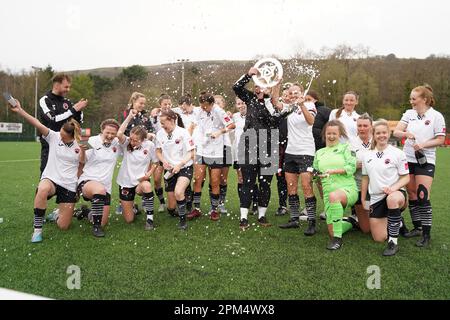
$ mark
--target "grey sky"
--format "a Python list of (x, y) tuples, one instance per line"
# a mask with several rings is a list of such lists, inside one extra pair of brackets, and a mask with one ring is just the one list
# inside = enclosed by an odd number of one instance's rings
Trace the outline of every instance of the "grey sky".
[(98, 67), (127, 66), (134, 64), (149, 65), (173, 62), (180, 58), (194, 60), (251, 59), (258, 55), (274, 54), (288, 58), (300, 47), (317, 51), (323, 46), (332, 47), (344, 43), (354, 46), (361, 44), (370, 47), (373, 54), (384, 54), (394, 53), (399, 57), (411, 57), (424, 58), (431, 54), (450, 54), (450, 42), (446, 40), (450, 30), (450, 3), (443, 0), (413, 0), (405, 1), (383, 0), (343, 0), (339, 1), (323, 0), (201, 0), (117, 1), (95, 0), (67, 1), (45, 0), (35, 1), (16, 0), (3, 3), (0, 13), (0, 38), (2, 42), (0, 53), (0, 68), (14, 71), (29, 70), (31, 65), (44, 66), (50, 64), (57, 70), (89, 69)]

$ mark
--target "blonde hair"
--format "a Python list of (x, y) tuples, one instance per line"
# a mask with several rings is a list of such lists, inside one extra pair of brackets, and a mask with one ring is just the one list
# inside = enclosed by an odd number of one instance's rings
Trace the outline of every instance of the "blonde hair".
[(132, 109), (135, 102), (140, 98), (145, 98), (145, 95), (139, 92), (133, 92), (129, 100), (128, 104), (128, 108), (131, 109)]
[(373, 127), (372, 132), (373, 137), (371, 146), (371, 150), (373, 150), (376, 148), (377, 144), (375, 137), (375, 131), (377, 127), (382, 126), (386, 127), (386, 128), (388, 132), (388, 136), (390, 137), (390, 131), (388, 122), (384, 119), (379, 119), (373, 123)]
[(217, 101), (221, 101), (223, 104), (224, 109), (226, 107), (226, 103), (225, 98), (221, 95), (214, 95), (215, 102), (217, 103)]
[(71, 119), (63, 125), (62, 129), (67, 133), (79, 143), (81, 139), (81, 127), (79, 123), (74, 119)]
[(413, 91), (419, 93), (419, 96), (424, 99), (425, 99), (427, 105), (431, 107), (435, 106), (435, 100), (432, 87), (430, 85), (426, 84), (424, 84), (424, 85), (416, 87), (411, 91)]

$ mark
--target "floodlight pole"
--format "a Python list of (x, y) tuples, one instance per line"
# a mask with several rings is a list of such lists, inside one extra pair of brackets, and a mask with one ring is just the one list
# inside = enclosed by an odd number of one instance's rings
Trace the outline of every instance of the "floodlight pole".
[[(38, 96), (38, 72), (42, 71), (42, 68), (34, 66), (32, 66), (33, 71), (34, 69), (35, 75), (35, 108), (34, 117), (37, 118), (37, 114)], [(34, 128), (34, 135), (36, 141), (37, 139), (37, 130), (38, 129)]]

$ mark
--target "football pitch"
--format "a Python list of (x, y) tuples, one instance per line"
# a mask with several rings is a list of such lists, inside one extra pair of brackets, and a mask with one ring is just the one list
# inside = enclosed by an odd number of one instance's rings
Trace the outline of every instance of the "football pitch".
[[(328, 239), (326, 224), (320, 220), (317, 234), (312, 237), (304, 237), (306, 222), (302, 222), (301, 229), (281, 230), (277, 225), (286, 222), (288, 217), (274, 217), (278, 204), (275, 177), (273, 181), (272, 196), (267, 216), (273, 226), (269, 228), (258, 227), (255, 216), (249, 216), (251, 228), (244, 232), (239, 230), (239, 204), (236, 187), (236, 175), (234, 170), (230, 170), (227, 204), (229, 215), (214, 223), (205, 216), (189, 223), (188, 232), (177, 230), (178, 220), (165, 213), (155, 213), (156, 230), (144, 232), (145, 214), (138, 215), (135, 223), (128, 225), (114, 212), (118, 201), (118, 188), (114, 176), (110, 223), (106, 228), (106, 238), (98, 239), (91, 236), (91, 227), (86, 220), (79, 221), (74, 218), (70, 230), (62, 232), (52, 223), (44, 224), (44, 243), (34, 244), (30, 242), (33, 226), (33, 198), (39, 175), (39, 156), (40, 144), (31, 142), (1, 142), (0, 148), (0, 287), (58, 299), (307, 299), (450, 299), (450, 221), (449, 217), (450, 149), (439, 148), (436, 175), (432, 189), (433, 221), (431, 249), (415, 248), (416, 239), (399, 239), (400, 250), (395, 257), (381, 257), (385, 244), (374, 243), (369, 236), (353, 230), (344, 235), (342, 249), (334, 253), (325, 249)], [(80, 289), (69, 289), (67, 283), (72, 265), (80, 269)], [(201, 209), (205, 213), (209, 209), (207, 185), (204, 186)], [(370, 285), (374, 268), (380, 271), (380, 280), (378, 289)], [(406, 223), (411, 227), (409, 211), (404, 212)], [(53, 198), (49, 203), (48, 214), (55, 206)], [(318, 214), (324, 207), (319, 200)]]

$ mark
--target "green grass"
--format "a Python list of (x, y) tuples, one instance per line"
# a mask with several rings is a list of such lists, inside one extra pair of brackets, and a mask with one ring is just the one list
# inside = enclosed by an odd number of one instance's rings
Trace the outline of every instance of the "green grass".
[[(105, 239), (95, 239), (87, 222), (74, 220), (70, 231), (62, 232), (53, 224), (44, 225), (44, 243), (35, 245), (30, 243), (33, 215), (33, 198), (39, 172), (39, 161), (17, 162), (4, 162), (8, 160), (38, 159), (40, 147), (39, 143), (0, 143), (0, 217), (5, 220), (0, 225), (0, 287), (8, 288), (58, 299), (450, 299), (450, 225), (448, 219), (448, 193), (450, 162), (450, 149), (439, 149), (437, 171), (432, 193), (434, 214), (432, 248), (423, 250), (414, 246), (415, 240), (400, 239), (400, 252), (394, 257), (387, 258), (380, 256), (385, 244), (374, 243), (369, 236), (354, 231), (344, 235), (344, 247), (339, 252), (328, 252), (325, 248), (328, 240), (325, 222), (320, 222), (318, 234), (310, 238), (304, 237), (305, 222), (300, 230), (282, 230), (277, 227), (263, 228), (253, 225), (246, 233), (238, 229), (238, 204), (234, 172), (230, 173), (228, 199), (229, 216), (215, 223), (204, 217), (190, 223), (188, 233), (176, 229), (177, 220), (165, 214), (156, 214), (157, 229), (153, 232), (143, 232), (144, 216), (140, 215), (134, 224), (126, 225), (120, 216), (112, 213)], [(367, 267), (375, 264), (381, 268), (381, 290), (370, 290), (366, 288)], [(81, 290), (67, 290), (67, 267), (74, 264), (81, 268)], [(268, 219), (276, 225), (286, 221), (287, 217), (274, 217), (277, 205), (276, 184), (268, 212)], [(117, 187), (114, 182), (113, 207), (117, 204)], [(207, 197), (202, 198), (203, 211), (207, 211)], [(56, 205), (51, 199), (48, 212)], [(409, 213), (405, 218), (410, 226)], [(255, 217), (250, 217), (250, 223), (255, 222)]]

